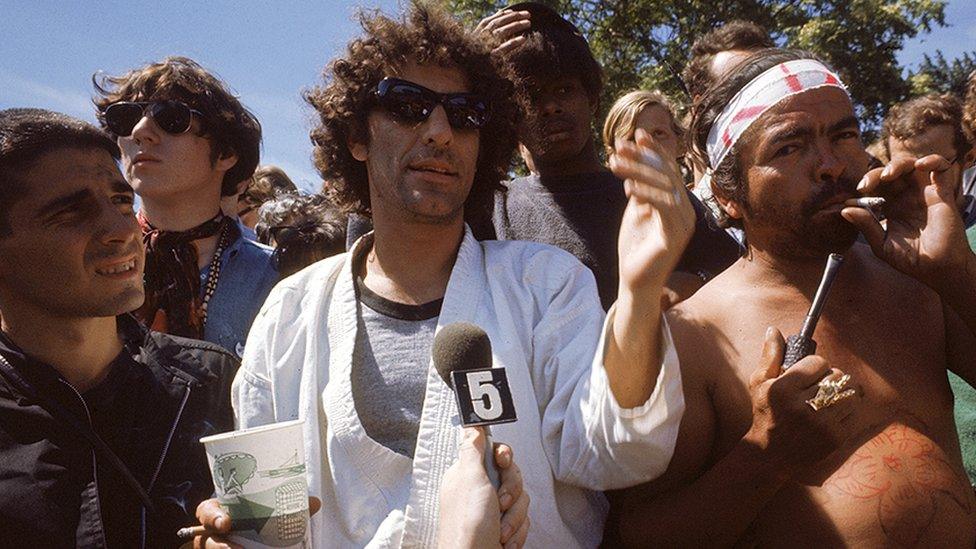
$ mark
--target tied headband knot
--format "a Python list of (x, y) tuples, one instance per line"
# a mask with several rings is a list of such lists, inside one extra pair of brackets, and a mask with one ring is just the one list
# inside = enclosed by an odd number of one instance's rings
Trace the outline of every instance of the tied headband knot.
[(707, 153), (711, 170), (717, 168), (745, 131), (764, 113), (785, 99), (803, 92), (822, 87), (834, 87), (848, 91), (837, 75), (820, 62), (812, 59), (803, 59), (781, 63), (767, 70), (752, 80), (737, 93), (715, 120), (709, 133), (706, 144)]

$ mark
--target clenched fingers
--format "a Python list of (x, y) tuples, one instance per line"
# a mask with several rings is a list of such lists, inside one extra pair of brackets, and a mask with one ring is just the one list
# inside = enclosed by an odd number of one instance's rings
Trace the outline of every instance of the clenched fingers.
[(501, 523), (501, 535), (500, 540), (503, 545), (508, 547), (508, 542), (512, 540), (515, 535), (528, 520), (528, 511), (530, 502), (530, 498), (527, 492), (523, 490), (518, 497), (512, 504), (510, 508), (502, 514)]

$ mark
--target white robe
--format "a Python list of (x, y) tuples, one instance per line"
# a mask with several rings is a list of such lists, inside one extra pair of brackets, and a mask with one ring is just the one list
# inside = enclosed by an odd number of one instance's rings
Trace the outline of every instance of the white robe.
[[(612, 395), (602, 363), (604, 318), (591, 272), (569, 254), (551, 246), (524, 242), (477, 242), (466, 229), (444, 298), (437, 328), (462, 319), (481, 326), (491, 339), (494, 366), (506, 368), (519, 421), (493, 427), (494, 440), (511, 445), (531, 499), (528, 547), (595, 547), (600, 542), (608, 505), (600, 490), (630, 486), (655, 478), (665, 470), (672, 456), (684, 403), (677, 358), (666, 325), (662, 327), (664, 361), (654, 394), (639, 408), (621, 409)], [(415, 455), (413, 461), (369, 439), (356, 413), (351, 386), (351, 363), (358, 321), (350, 252), (322, 261), (285, 280), (273, 290), (250, 331), (242, 366), (233, 384), (232, 398), (239, 429), (303, 417), (310, 493), (322, 499), (323, 509), (312, 518), (313, 547), (428, 547), (436, 545), (439, 485), (444, 471), (456, 459), (460, 428), (454, 395), (430, 365)]]

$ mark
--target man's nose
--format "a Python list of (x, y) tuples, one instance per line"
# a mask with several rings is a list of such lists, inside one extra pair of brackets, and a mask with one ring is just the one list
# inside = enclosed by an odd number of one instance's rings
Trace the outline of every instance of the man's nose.
[(437, 105), (426, 121), (423, 125), (424, 137), (424, 142), (440, 148), (446, 147), (453, 140), (453, 129), (451, 126), (445, 110), (442, 105)]
[(541, 97), (539, 101), (540, 112), (545, 116), (549, 116), (562, 113), (563, 111), (561, 102), (557, 98), (550, 94), (546, 94)]
[(107, 204), (102, 206), (102, 211), (99, 217), (98, 237), (101, 242), (107, 245), (113, 245), (124, 244), (134, 239), (139, 239), (140, 232), (138, 223), (133, 215), (120, 212), (116, 204)]
[(817, 175), (819, 180), (825, 180), (836, 181), (843, 173), (846, 168), (841, 155), (830, 140), (818, 140), (818, 154)]
[(159, 128), (150, 116), (142, 116), (138, 123), (134, 126), (130, 137), (139, 143), (147, 142), (156, 142), (159, 138)]

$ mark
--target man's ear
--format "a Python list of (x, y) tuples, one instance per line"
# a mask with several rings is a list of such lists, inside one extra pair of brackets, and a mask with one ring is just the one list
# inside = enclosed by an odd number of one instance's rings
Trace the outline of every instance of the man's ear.
[(361, 162), (365, 162), (368, 158), (369, 151), (365, 128), (361, 128), (357, 123), (352, 123), (346, 141), (347, 147), (354, 159)]
[(711, 188), (714, 199), (716, 200), (723, 211), (732, 219), (743, 219), (743, 210), (737, 202), (725, 196), (725, 194), (712, 183)]
[(350, 139), (347, 140), (347, 146), (354, 159), (361, 162), (365, 162), (368, 157), (368, 147), (364, 143)]
[(231, 152), (229, 152), (224, 155), (220, 156), (215, 163), (215, 167), (218, 171), (225, 172), (231, 169), (238, 161), (238, 154)]

